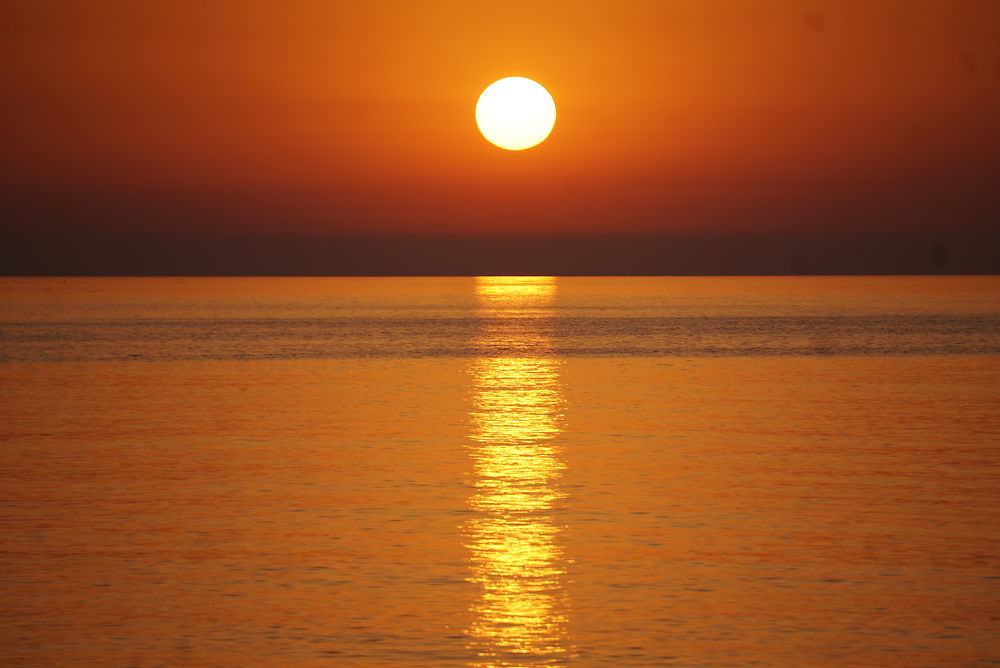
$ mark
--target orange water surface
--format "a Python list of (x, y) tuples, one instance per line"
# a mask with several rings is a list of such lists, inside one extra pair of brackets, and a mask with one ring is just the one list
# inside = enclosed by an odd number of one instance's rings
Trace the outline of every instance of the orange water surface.
[(957, 666), (1000, 661), (1000, 279), (993, 277), (715, 278), (485, 278), (433, 279), (0, 279), (0, 633), (0, 658), (5, 665), (194, 666)]

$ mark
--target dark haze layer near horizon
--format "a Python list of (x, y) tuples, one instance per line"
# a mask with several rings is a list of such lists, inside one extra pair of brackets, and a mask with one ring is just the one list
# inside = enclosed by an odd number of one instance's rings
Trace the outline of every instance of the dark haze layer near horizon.
[(0, 275), (136, 275), (243, 276), (256, 275), (294, 276), (577, 275), (785, 275), (1000, 274), (1000, 233), (981, 232), (976, 234), (915, 233), (907, 236), (813, 235), (772, 235), (653, 237), (323, 237), (169, 236), (153, 237), (116, 235), (58, 236), (5, 235), (0, 246)]

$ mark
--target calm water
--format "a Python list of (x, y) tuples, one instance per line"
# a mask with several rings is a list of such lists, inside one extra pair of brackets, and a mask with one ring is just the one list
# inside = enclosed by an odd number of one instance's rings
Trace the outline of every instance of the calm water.
[(862, 278), (0, 279), (0, 662), (10, 665), (678, 666), (964, 666), (1000, 661), (1000, 277)]

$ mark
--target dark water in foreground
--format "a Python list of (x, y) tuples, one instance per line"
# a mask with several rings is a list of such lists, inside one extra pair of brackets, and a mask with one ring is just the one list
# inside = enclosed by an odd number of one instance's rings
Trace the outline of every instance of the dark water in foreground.
[(11, 665), (696, 666), (954, 666), (1000, 661), (1000, 277), (858, 278), (184, 279), (0, 279), (0, 662)]

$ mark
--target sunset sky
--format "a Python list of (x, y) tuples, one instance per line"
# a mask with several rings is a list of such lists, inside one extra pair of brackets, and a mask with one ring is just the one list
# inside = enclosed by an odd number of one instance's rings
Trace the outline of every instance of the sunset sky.
[[(759, 265), (779, 273), (826, 269), (819, 246), (842, 249), (831, 267), (866, 248), (905, 248), (915, 256), (844, 265), (843, 270), (901, 269), (996, 271), (1000, 198), (1000, 5), (996, 0), (643, 2), (505, 3), (414, 2), (38, 1), (0, 4), (0, 221), (2, 273), (211, 272), (210, 259), (230, 246), (248, 254), (232, 271), (296, 273), (295, 252), (304, 251), (302, 273), (437, 273), (477, 270), (444, 259), (489, 241), (512, 248), (568, 248), (577, 260), (551, 268), (586, 274), (597, 245), (617, 249), (616, 271), (626, 268), (641, 239), (706, 255), (676, 266), (739, 271), (717, 258), (737, 256), (740, 245), (781, 246)], [(472, 118), (477, 96), (492, 81), (517, 74), (544, 84), (555, 100), (559, 117), (549, 140), (527, 151), (505, 152), (482, 139)], [(421, 266), (357, 260), (378, 254), (380, 239), (394, 252), (411, 243), (436, 249)], [(100, 240), (87, 261), (71, 257), (81, 241)], [(348, 267), (334, 259), (349, 246), (356, 257)], [(327, 265), (316, 246), (331, 249)]]

